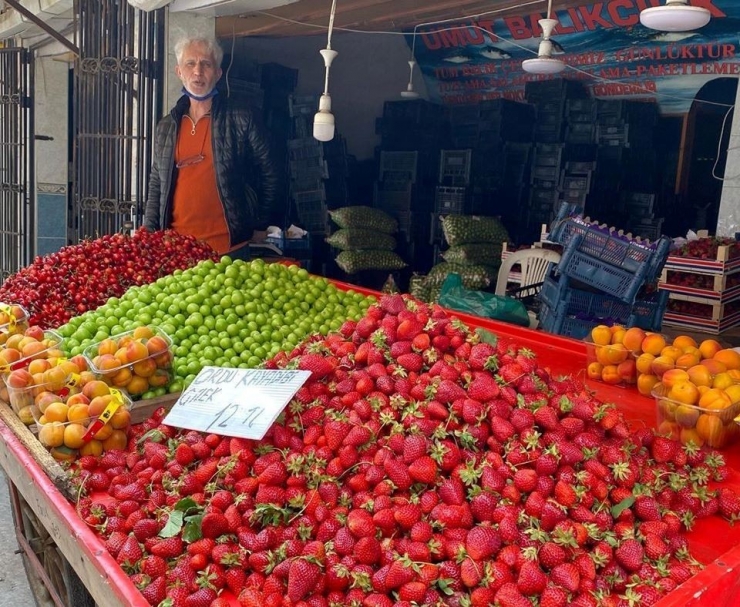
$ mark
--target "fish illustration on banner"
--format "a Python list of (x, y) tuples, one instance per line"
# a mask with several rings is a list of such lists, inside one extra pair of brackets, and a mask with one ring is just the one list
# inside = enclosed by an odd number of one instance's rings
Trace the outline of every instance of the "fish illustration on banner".
[[(711, 10), (711, 20), (703, 29), (689, 32), (660, 32), (646, 28), (638, 22), (641, 9), (660, 4), (659, 0), (611, 0), (556, 10), (553, 15), (559, 22), (552, 39), (554, 56), (566, 63), (566, 70), (555, 76), (528, 74), (521, 69), (521, 62), (536, 55), (541, 33), (538, 22), (545, 15), (539, 12), (499, 18), (485, 17), (454, 23), (418, 28), (415, 49), (415, 57), (425, 79), (431, 100), (447, 104), (472, 104), (485, 100), (502, 98), (523, 101), (526, 82), (560, 77), (582, 81), (595, 98), (657, 101), (663, 113), (687, 113), (694, 97), (704, 84), (716, 78), (727, 77), (737, 78), (740, 74), (740, 0), (694, 0), (693, 4)], [(407, 39), (410, 46), (414, 35), (408, 32)]]

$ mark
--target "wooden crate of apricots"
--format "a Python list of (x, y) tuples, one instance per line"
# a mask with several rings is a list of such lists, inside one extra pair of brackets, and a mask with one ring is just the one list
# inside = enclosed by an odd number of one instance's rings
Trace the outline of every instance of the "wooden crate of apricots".
[(719, 449), (726, 448), (740, 438), (740, 428), (736, 420), (740, 415), (740, 352), (730, 348), (725, 348), (715, 339), (706, 339), (700, 342), (687, 335), (679, 335), (671, 341), (662, 334), (647, 332), (639, 328), (600, 325), (593, 328), (587, 341), (589, 354), (587, 374), (590, 379), (610, 384), (636, 388), (641, 395), (655, 399), (658, 431), (686, 444), (692, 442), (699, 447), (704, 445)]

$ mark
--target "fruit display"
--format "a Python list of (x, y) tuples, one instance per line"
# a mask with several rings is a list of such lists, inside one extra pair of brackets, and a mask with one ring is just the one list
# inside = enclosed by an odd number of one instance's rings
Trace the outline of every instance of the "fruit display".
[(85, 348), (83, 355), (89, 364), (90, 370), (98, 375), (111, 386), (123, 389), (135, 400), (149, 391), (167, 386), (172, 381), (172, 365), (174, 356), (171, 350), (172, 341), (160, 328), (149, 326), (141, 326), (132, 330), (106, 338)]
[(15, 304), (0, 303), (0, 346), (2, 346), (11, 335), (25, 332), (29, 325), (29, 314), (22, 306)]
[[(693, 289), (697, 289), (710, 291), (715, 290), (722, 290), (716, 288), (716, 275), (687, 272), (667, 269), (664, 282), (671, 287), (688, 287)], [(733, 274), (726, 277), (721, 286), (724, 289), (730, 289), (740, 284), (740, 274)]]
[[(62, 398), (48, 392), (39, 394), (32, 409), (38, 435), (39, 442), (49, 450), (54, 458), (61, 462), (71, 462), (82, 456), (99, 456), (107, 451), (119, 451), (126, 448), (131, 421), (132, 402), (127, 395), (100, 380), (91, 379), (80, 385), (79, 389)], [(107, 422), (100, 418), (107, 409)]]
[(63, 247), (59, 251), (35, 258), (31, 264), (8, 277), (0, 287), (0, 301), (23, 305), (30, 314), (30, 323), (53, 329), (65, 323), (71, 318), (102, 305), (108, 298), (122, 296), (130, 286), (150, 283), (179, 269), (186, 269), (205, 259), (217, 259), (214, 251), (205, 243), (179, 234), (173, 230), (151, 232), (140, 228), (133, 236), (114, 234)]
[[(637, 384), (639, 389), (637, 361), (643, 353), (652, 351), (660, 353), (665, 345), (665, 337), (659, 334), (646, 331), (638, 327), (627, 328), (617, 324), (611, 326), (603, 325), (594, 326), (587, 339), (587, 375), (589, 379), (595, 380), (614, 385), (631, 386)], [(662, 361), (657, 361), (656, 366)]]
[[(693, 240), (687, 242), (679, 248), (671, 252), (672, 256), (692, 258), (706, 260), (715, 260), (721, 257), (725, 260), (734, 259), (740, 257), (740, 247), (737, 246), (737, 242), (734, 238), (726, 237), (707, 237)], [(725, 249), (720, 256), (720, 247)]]
[(112, 450), (99, 457), (82, 457), (73, 465), (81, 493), (76, 509), (152, 606), (166, 601), (183, 606), (234, 604), (250, 607), (311, 606), (511, 605), (560, 607), (596, 605), (595, 592), (603, 605), (622, 605), (627, 600), (651, 605), (686, 581), (702, 567), (691, 557), (685, 531), (697, 518), (719, 515), (733, 521), (740, 517), (740, 498), (722, 483), (731, 473), (720, 454), (663, 437), (644, 427), (631, 429), (614, 406), (603, 404), (575, 378), (553, 378), (532, 353), (503, 338), (472, 330), (442, 310), (399, 295), (387, 295), (357, 320), (343, 322), (338, 333), (312, 336), (288, 353), (278, 352), (263, 365), (269, 369), (298, 368), (312, 373), (262, 440), (256, 442), (164, 426), (164, 409), (133, 429), (125, 450)]
[(303, 268), (278, 264), (268, 264), (259, 259), (249, 262), (224, 257), (218, 262), (206, 260), (191, 268), (160, 278), (151, 284), (130, 288), (121, 298), (112, 298), (95, 310), (73, 318), (58, 330), (65, 337), (64, 348), (68, 356), (80, 354), (91, 344), (144, 325), (156, 326), (171, 338), (175, 357), (172, 365), (176, 378), (167, 386), (145, 391), (141, 397), (146, 399), (163, 394), (166, 390), (178, 392), (189, 385), (203, 366), (212, 365), (223, 367), (256, 367), (282, 349), (291, 350), (308, 335), (315, 332), (326, 334), (349, 318), (359, 318), (371, 302), (368, 298), (354, 291), (342, 291), (325, 279), (312, 276)]

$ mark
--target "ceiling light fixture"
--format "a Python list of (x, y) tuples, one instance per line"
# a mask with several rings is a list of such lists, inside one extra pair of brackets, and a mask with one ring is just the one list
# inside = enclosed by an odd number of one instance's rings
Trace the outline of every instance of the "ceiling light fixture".
[(325, 78), (324, 91), (320, 98), (318, 112), (314, 115), (313, 132), (314, 139), (324, 142), (329, 141), (333, 139), (335, 132), (335, 121), (334, 116), (331, 111), (331, 97), (328, 90), (329, 84), (329, 75), (331, 64), (338, 54), (335, 50), (331, 49), (331, 40), (336, 9), (336, 0), (332, 0), (326, 48), (319, 51), (324, 60), (325, 70)]
[(552, 0), (548, 0), (547, 15), (547, 19), (540, 19), (538, 22), (542, 30), (542, 35), (538, 51), (538, 57), (522, 61), (522, 69), (528, 73), (549, 75), (558, 73), (564, 70), (566, 66), (564, 62), (558, 59), (552, 58), (553, 45), (550, 38), (558, 21), (551, 18), (552, 6)]
[(665, 5), (645, 9), (640, 12), (640, 21), (645, 27), (656, 30), (670, 32), (684, 32), (701, 28), (709, 23), (711, 14), (707, 8), (689, 5), (688, 0), (667, 0)]

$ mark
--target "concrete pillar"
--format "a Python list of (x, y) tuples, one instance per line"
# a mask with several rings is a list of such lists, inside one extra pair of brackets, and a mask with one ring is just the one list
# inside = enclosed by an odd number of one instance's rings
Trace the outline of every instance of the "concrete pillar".
[(728, 146), (727, 159), (725, 170), (716, 233), (717, 235), (734, 237), (736, 233), (740, 231), (740, 113), (738, 109), (740, 101), (740, 85), (736, 93), (735, 108), (732, 118), (732, 123), (727, 122), (725, 128), (731, 128)]
[(65, 59), (66, 54), (61, 45), (43, 48), (45, 56), (40, 53), (35, 60), (35, 88), (33, 96), (35, 115), (35, 135), (42, 138), (36, 140), (35, 166), (37, 199), (36, 212), (36, 233), (35, 254), (42, 255), (56, 251), (67, 244), (67, 218), (68, 176), (69, 73), (70, 65)]
[(168, 17), (167, 43), (168, 51), (165, 72), (165, 97), (164, 110), (168, 113), (182, 95), (181, 90), (182, 84), (175, 74), (176, 58), (174, 52), (174, 47), (178, 40), (186, 36), (199, 36), (215, 38), (215, 17), (211, 17), (181, 12), (169, 12)]

